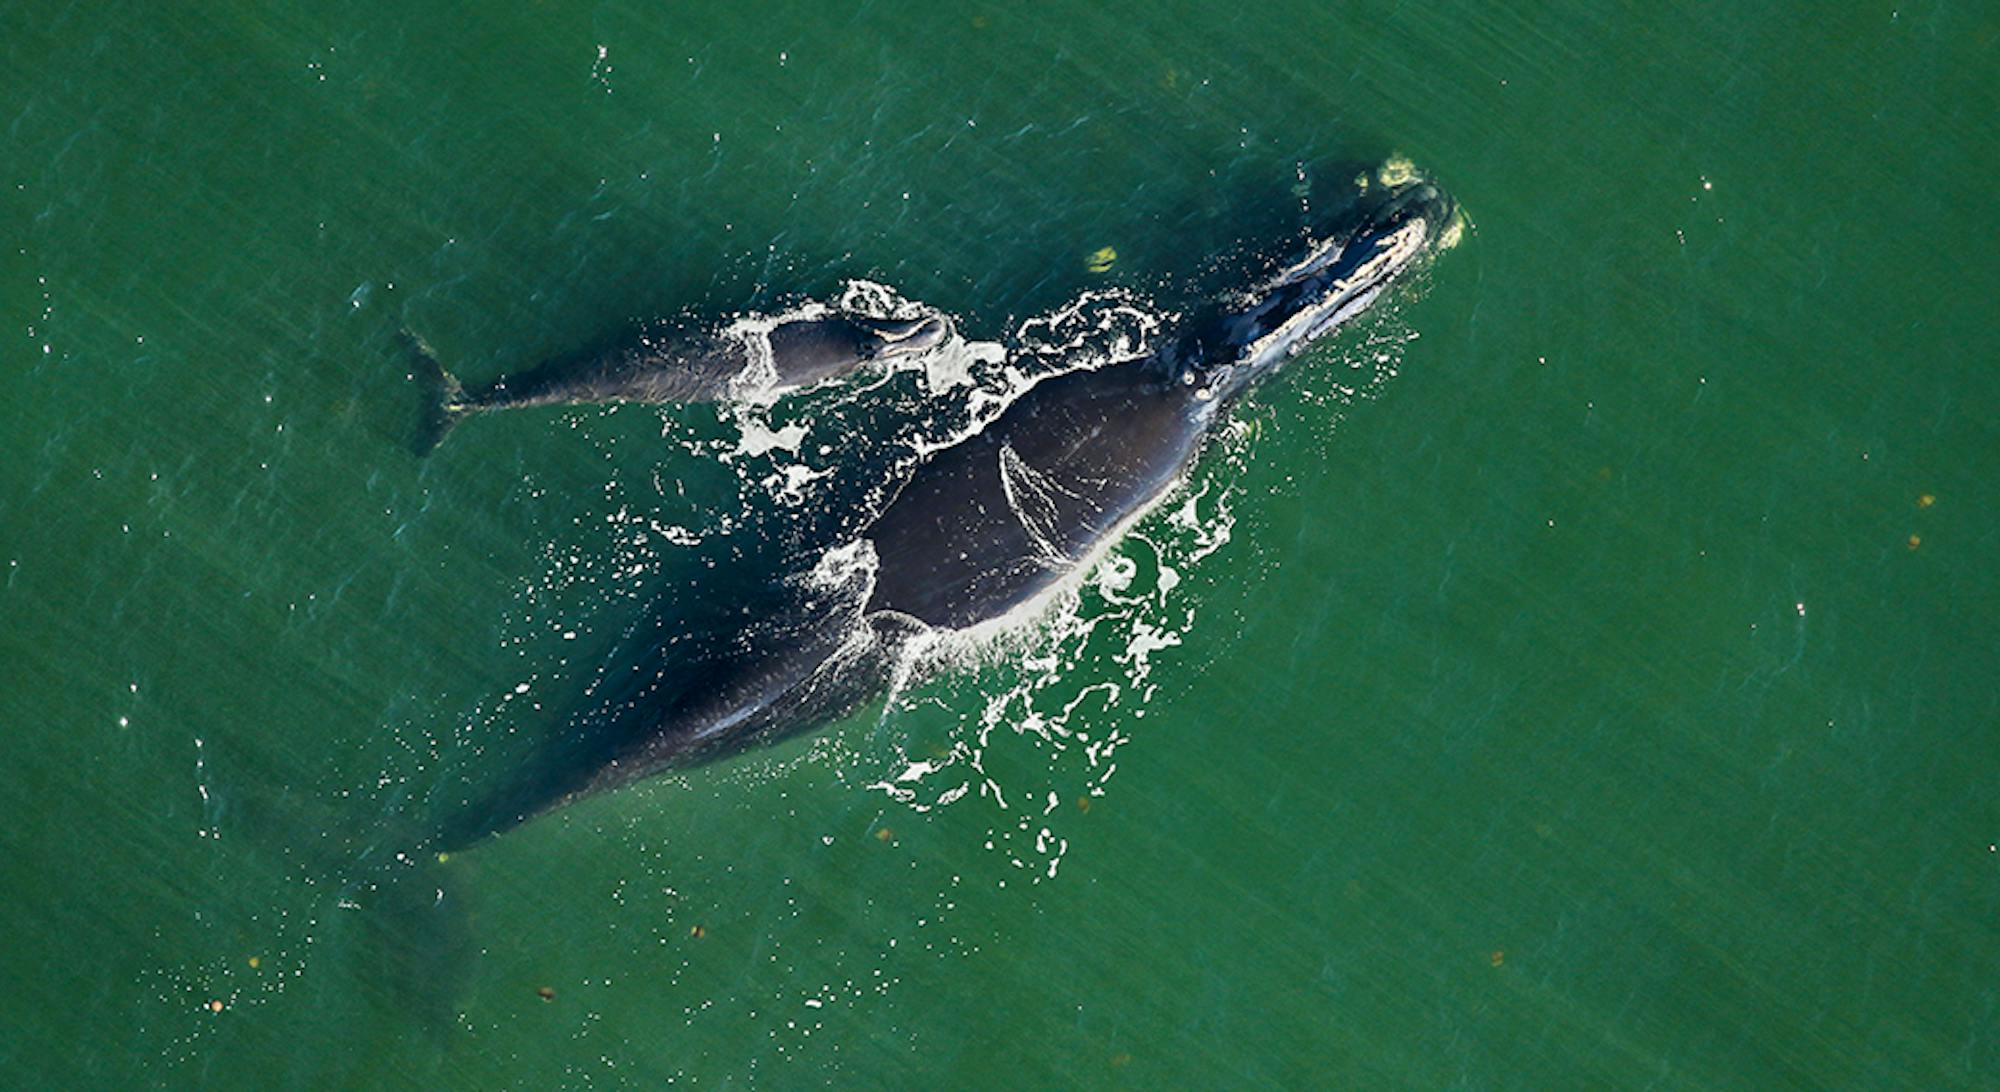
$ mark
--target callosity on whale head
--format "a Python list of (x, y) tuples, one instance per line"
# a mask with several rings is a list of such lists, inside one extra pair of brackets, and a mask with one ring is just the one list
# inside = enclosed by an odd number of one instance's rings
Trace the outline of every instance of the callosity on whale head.
[(910, 319), (884, 319), (855, 316), (853, 320), (873, 334), (877, 343), (874, 354), (877, 359), (887, 359), (923, 353), (942, 345), (951, 336), (953, 328), (949, 320), (941, 314), (933, 313)]
[(1437, 250), (1454, 244), (1463, 224), (1455, 203), (1431, 182), (1419, 180), (1366, 195), (1358, 218), (1350, 229), (1311, 244), (1304, 255), (1197, 325), (1180, 352), (1184, 381), (1200, 385), (1210, 397), (1221, 399), (1237, 394), (1310, 344), (1365, 310), (1385, 288)]

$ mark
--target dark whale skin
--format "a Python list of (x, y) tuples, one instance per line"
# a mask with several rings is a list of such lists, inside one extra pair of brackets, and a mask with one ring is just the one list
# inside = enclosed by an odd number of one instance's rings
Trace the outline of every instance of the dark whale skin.
[(1039, 383), (978, 434), (935, 455), (918, 471), (866, 533), (879, 561), (879, 574), (865, 613), (893, 611), (935, 628), (964, 629), (1003, 615), (1058, 581), (1108, 535), (1166, 490), (1194, 454), (1211, 414), (1190, 385), (1164, 378), (1153, 361), (1136, 361), (1100, 370), (1070, 373)]
[(405, 337), (420, 359), (429, 400), (416, 446), (419, 455), (431, 452), (460, 421), (474, 414), (540, 406), (618, 403), (696, 403), (795, 390), (835, 379), (869, 362), (920, 353), (944, 343), (953, 331), (947, 319), (934, 314), (908, 320), (837, 313), (780, 322), (768, 331), (768, 369), (761, 372), (746, 335), (725, 331), (652, 329), (632, 335), (608, 350), (555, 359), (474, 390), (466, 390), (420, 339), (405, 331)]
[[(741, 337), (704, 333), (666, 335), (649, 333), (586, 363), (553, 362), (446, 402), (447, 411), (468, 412), (535, 406), (619, 402), (659, 403), (710, 401), (730, 396), (738, 383), (748, 378), (754, 364), (749, 347)], [(899, 349), (914, 337), (924, 349), (942, 340), (928, 331), (941, 331), (943, 319), (885, 320), (836, 315), (780, 323), (769, 332), (774, 390), (796, 388), (834, 378)]]

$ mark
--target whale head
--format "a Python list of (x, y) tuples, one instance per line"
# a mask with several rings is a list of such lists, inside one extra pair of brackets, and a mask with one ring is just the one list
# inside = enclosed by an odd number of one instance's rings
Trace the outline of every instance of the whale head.
[(953, 328), (949, 320), (942, 315), (934, 313), (910, 319), (889, 319), (855, 316), (851, 320), (867, 331), (873, 342), (871, 358), (883, 360), (923, 353), (944, 344), (952, 334)]
[(1455, 243), (1461, 224), (1456, 204), (1432, 183), (1418, 179), (1368, 195), (1346, 229), (1308, 244), (1303, 254), (1200, 325), (1192, 344), (1183, 348), (1184, 382), (1198, 385), (1212, 397), (1227, 398), (1248, 387), (1367, 308), (1391, 284), (1440, 249)]

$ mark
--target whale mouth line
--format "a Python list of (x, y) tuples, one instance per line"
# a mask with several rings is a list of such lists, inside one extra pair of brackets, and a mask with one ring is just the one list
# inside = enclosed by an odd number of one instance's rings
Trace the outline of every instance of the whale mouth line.
[(1198, 393), (1205, 401), (1244, 389), (1369, 307), (1386, 288), (1443, 246), (1457, 218), (1454, 204), (1427, 184), (1404, 189), (1394, 200), (1355, 230), (1318, 241), (1309, 252), (1250, 291), (1235, 310), (1220, 319), (1219, 339), (1227, 354)]
[(1289, 355), (1303, 349), (1306, 344), (1366, 306), (1396, 276), (1419, 258), (1431, 234), (1426, 219), (1415, 218), (1373, 241), (1375, 252), (1362, 260), (1351, 273), (1330, 283), (1317, 303), (1305, 307), (1281, 323), (1276, 329), (1245, 348), (1244, 359), (1254, 362), (1269, 353)]

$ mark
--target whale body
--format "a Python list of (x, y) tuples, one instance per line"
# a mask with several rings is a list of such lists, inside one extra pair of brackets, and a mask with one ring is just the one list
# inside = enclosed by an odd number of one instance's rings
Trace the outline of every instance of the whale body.
[(913, 638), (936, 630), (964, 630), (994, 621), (1029, 603), (1084, 564), (1172, 489), (1239, 396), (1298, 352), (1365, 310), (1384, 290), (1457, 235), (1457, 208), (1438, 188), (1420, 180), (1378, 195), (1347, 231), (1310, 245), (1302, 257), (1238, 297), (1197, 310), (1161, 349), (1141, 359), (1045, 378), (1025, 391), (980, 431), (929, 455), (848, 545), (848, 577), (822, 581), (703, 669), (701, 684), (669, 697), (657, 686), (638, 686), (615, 712), (627, 728), (616, 738), (571, 754), (566, 768), (540, 770), (447, 838), (461, 845), (575, 800), (669, 769), (695, 765), (806, 730), (850, 712), (887, 689)]
[(717, 330), (642, 330), (608, 351), (555, 360), (468, 392), (420, 338), (404, 333), (424, 365), (433, 398), (418, 446), (421, 452), (431, 450), (466, 416), (497, 410), (540, 406), (615, 403), (686, 403), (780, 394), (840, 377), (867, 363), (923, 353), (946, 342), (953, 331), (950, 322), (936, 313), (907, 319), (837, 312), (785, 320), (760, 333), (736, 324)]

